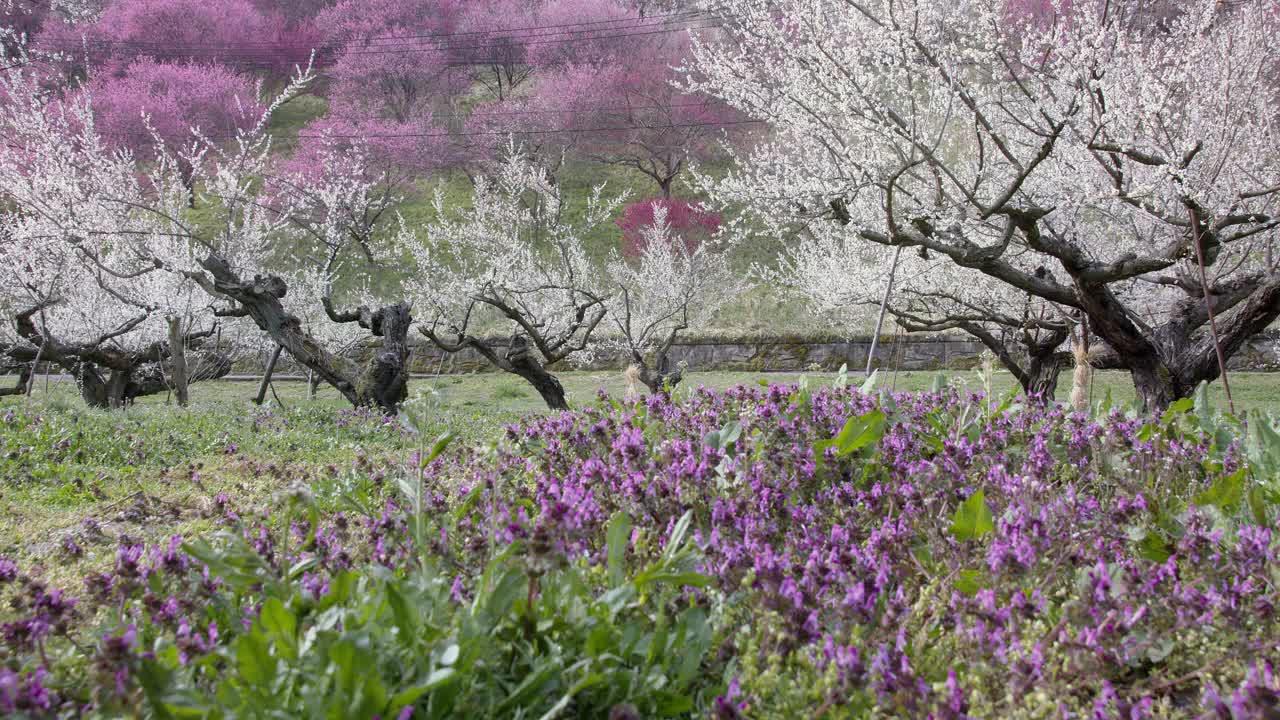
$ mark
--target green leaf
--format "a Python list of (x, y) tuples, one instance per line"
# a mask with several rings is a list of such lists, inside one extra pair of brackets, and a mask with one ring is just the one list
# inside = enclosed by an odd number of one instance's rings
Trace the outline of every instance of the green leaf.
[(741, 435), (742, 428), (739, 422), (735, 421), (729, 421), (720, 431), (720, 440), (723, 446), (727, 446), (736, 442)]
[(457, 661), (460, 656), (460, 646), (456, 643), (452, 643), (445, 649), (440, 658), (440, 663), (444, 666), (453, 666)]
[(393, 716), (403, 708), (414, 704), (424, 695), (450, 681), (455, 675), (455, 671), (451, 668), (441, 668), (431, 673), (423, 683), (405, 690), (392, 697), (388, 704), (387, 716)]
[(1203, 427), (1207, 427), (1213, 416), (1213, 409), (1210, 402), (1208, 392), (1208, 381), (1201, 381), (1197, 387), (1194, 397), (1194, 408), (1197, 415), (1201, 421)]
[(296, 650), (296, 643), (297, 621), (293, 613), (276, 597), (271, 597), (264, 603), (260, 615), (259, 620), (269, 637), (276, 641), (285, 656), (291, 658), (295, 656)]
[(865, 379), (860, 387), (860, 393), (866, 395), (870, 394), (876, 386), (878, 379), (878, 369), (876, 369)]
[(953, 583), (955, 589), (965, 595), (971, 597), (975, 596), (979, 590), (986, 586), (987, 577), (982, 571), (976, 570), (961, 570)]
[(741, 434), (741, 425), (736, 421), (730, 421), (725, 426), (718, 430), (708, 432), (704, 437), (704, 444), (709, 447), (715, 449), (725, 449), (734, 444)]
[(560, 699), (557, 703), (541, 716), (540, 720), (551, 720), (556, 717), (567, 708), (573, 697), (583, 690), (595, 685), (603, 684), (606, 680), (605, 676), (599, 673), (593, 673), (573, 685)]
[(425, 467), (439, 456), (449, 445), (454, 440), (455, 436), (452, 432), (448, 432), (439, 436), (433, 444), (430, 450), (420, 461), (420, 467)]
[(1163, 422), (1167, 423), (1177, 416), (1191, 412), (1195, 407), (1195, 401), (1191, 398), (1182, 398), (1170, 404), (1163, 415)]
[(842, 389), (848, 386), (848, 368), (847, 363), (841, 365), (836, 374), (833, 384), (833, 388)]
[(239, 675), (246, 683), (262, 692), (269, 693), (276, 673), (276, 660), (271, 657), (265, 637), (260, 631), (256, 630), (242, 636), (237, 640), (235, 653)]
[(1256, 486), (1250, 489), (1247, 498), (1249, 507), (1255, 523), (1261, 526), (1265, 526), (1269, 525), (1269, 516), (1265, 494), (1262, 488)]
[(416, 638), (418, 623), (418, 614), (415, 609), (404, 596), (395, 582), (386, 583), (386, 597), (396, 624), (400, 631), (400, 640), (407, 644), (413, 643)]
[(626, 512), (617, 511), (610, 519), (607, 530), (607, 564), (611, 585), (617, 586), (625, 582), (624, 558), (630, 539), (632, 524)]
[(1218, 478), (1207, 490), (1200, 493), (1193, 498), (1192, 502), (1199, 506), (1214, 506), (1224, 511), (1229, 511), (1238, 505), (1244, 497), (1244, 486), (1247, 470), (1243, 468), (1230, 475)]
[(676, 523), (665, 547), (663, 553), (663, 558), (669, 560), (675, 553), (683, 543), (685, 534), (686, 534), (692, 520), (692, 510), (687, 510)]
[(876, 409), (864, 415), (848, 419), (835, 440), (838, 455), (845, 456), (879, 441), (884, 435), (886, 424), (886, 418), (883, 412)]
[(1163, 563), (1171, 556), (1172, 552), (1167, 542), (1157, 533), (1147, 533), (1142, 540), (1137, 543), (1138, 555), (1143, 558), (1158, 563)]
[(958, 507), (952, 518), (951, 532), (957, 539), (964, 541), (979, 538), (994, 531), (995, 527), (993, 515), (985, 500), (984, 492), (980, 490), (973, 494)]

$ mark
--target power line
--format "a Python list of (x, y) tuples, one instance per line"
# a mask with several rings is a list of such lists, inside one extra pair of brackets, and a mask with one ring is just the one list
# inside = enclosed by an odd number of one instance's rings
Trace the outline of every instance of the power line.
[[(476, 112), (468, 114), (458, 113), (431, 113), (431, 119), (452, 120), (490, 117), (529, 116), (537, 115), (560, 114), (578, 111), (568, 108), (528, 110), (518, 110), (495, 112)], [(704, 107), (715, 102), (710, 100), (653, 105), (592, 105), (590, 110), (662, 111), (673, 109)], [(408, 122), (383, 117), (348, 115), (340, 115), (327, 113), (315, 119), (329, 119), (356, 122), (375, 120), (398, 122)]]
[[(576, 23), (564, 23), (506, 29), (408, 35), (380, 35), (358, 36), (332, 44), (345, 46), (356, 43), (386, 40), (432, 40), (479, 36), (498, 36), (502, 39), (513, 39), (536, 38), (586, 32), (612, 32), (617, 30), (638, 29), (656, 27), (672, 22), (693, 22), (709, 18), (698, 18), (707, 14), (701, 11), (640, 18), (626, 18)], [(192, 44), (176, 46), (136, 41), (96, 39), (86, 39), (82, 43), (68, 44), (61, 49), (80, 49), (85, 45), (108, 49), (113, 46), (127, 47), (150, 50), (182, 50), (191, 49), (204, 50), (235, 49), (256, 46), (266, 51), (282, 48), (289, 49), (310, 50), (315, 48), (312, 44), (264, 42), (232, 45), (222, 44)], [(591, 25), (614, 24), (628, 23), (619, 27), (611, 27), (583, 30), (566, 30), (561, 28), (579, 28)], [(533, 33), (526, 35), (510, 35), (532, 30), (557, 30), (549, 33)]]
[(535, 130), (512, 130), (508, 129), (489, 131), (473, 131), (453, 133), (449, 132), (433, 133), (405, 133), (401, 134), (379, 133), (339, 135), (333, 134), (305, 135), (299, 134), (300, 138), (331, 139), (406, 138), (458, 137), (493, 135), (540, 135), (545, 134), (607, 132), (652, 129), (678, 129), (698, 127), (718, 127), (740, 125), (759, 124), (767, 121), (747, 119), (717, 122), (705, 122), (671, 123), (655, 125), (624, 125), (608, 127), (539, 129)]
[[(582, 134), (600, 132), (618, 132), (634, 130), (684, 129), (702, 127), (722, 127), (758, 124), (768, 122), (763, 120), (744, 119), (713, 122), (668, 123), (645, 125), (622, 125), (580, 128), (572, 127), (531, 129), (527, 130), (506, 128), (495, 130), (458, 132), (384, 133), (337, 134), (330, 133), (306, 134), (300, 133), (297, 137), (301, 139), (335, 139), (340, 140), (445, 138), (484, 136), (571, 134)], [(234, 134), (213, 134), (201, 133), (199, 137), (209, 140), (233, 140), (241, 136)], [(133, 137), (153, 137), (146, 133), (124, 133)]]
[[(714, 29), (723, 25), (721, 21), (706, 20), (707, 24), (682, 27), (666, 27), (640, 32), (629, 32), (606, 35), (555, 37), (546, 37), (520, 42), (521, 47), (548, 44), (561, 44), (641, 37), (694, 30)], [(491, 43), (485, 44), (426, 47), (408, 47), (400, 49), (345, 49), (342, 55), (400, 55), (412, 53), (443, 53), (453, 51), (482, 50), (500, 47)], [(242, 53), (197, 55), (185, 54), (195, 60), (204, 60), (230, 66), (264, 66), (277, 64), (279, 60), (267, 54)], [(483, 66), (507, 61), (495, 56), (491, 58), (480, 57), (464, 60), (452, 60), (444, 65), (454, 67)], [(177, 53), (186, 48), (175, 46), (167, 49)], [(137, 57), (146, 56), (146, 52), (137, 52)]]

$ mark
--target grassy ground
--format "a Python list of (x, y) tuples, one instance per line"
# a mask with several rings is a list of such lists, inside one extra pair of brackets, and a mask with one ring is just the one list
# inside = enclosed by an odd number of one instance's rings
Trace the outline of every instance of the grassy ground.
[[(164, 395), (148, 397), (124, 412), (93, 411), (85, 408), (69, 382), (40, 379), (31, 398), (0, 399), (0, 554), (40, 563), (51, 581), (75, 582), (89, 570), (110, 562), (120, 536), (154, 540), (176, 533), (200, 533), (211, 528), (220, 493), (230, 496), (236, 507), (265, 510), (278, 502), (289, 486), (302, 482), (336, 508), (345, 490), (379, 480), (376, 468), (406, 461), (420, 441), (395, 423), (352, 411), (332, 389), (322, 387), (315, 401), (307, 400), (304, 382), (278, 382), (266, 408), (251, 405), (256, 383), (223, 381), (194, 385), (191, 408), (166, 407)], [(471, 443), (498, 438), (503, 424), (545, 410), (536, 393), (516, 377), (500, 374), (475, 374), (416, 380), (411, 386), (412, 396), (437, 391), (425, 437), (450, 430)], [(1238, 374), (1232, 377), (1237, 407), (1280, 411), (1280, 375)], [(599, 388), (620, 397), (625, 389), (619, 372), (574, 372), (561, 375), (573, 405), (592, 403)], [(682, 392), (700, 385), (722, 388), (741, 383), (796, 381), (799, 374), (693, 373)], [(1132, 401), (1132, 389), (1123, 373), (1099, 373), (1094, 398), (1100, 401), (1109, 391), (1119, 404)], [(905, 372), (881, 375), (879, 386), (907, 390), (928, 389), (936, 373)], [(954, 372), (947, 378), (981, 390), (981, 378), (974, 372)], [(997, 373), (991, 388), (1002, 395), (1013, 388), (1008, 374)], [(813, 385), (831, 382), (831, 374), (808, 374)], [(1219, 386), (1210, 393), (1218, 407), (1225, 406)]]
[[(499, 373), (476, 373), (414, 380), (410, 385), (410, 396), (434, 390), (439, 394), (441, 408), (447, 417), (482, 418), (486, 416), (509, 418), (546, 409), (535, 391), (518, 377)], [(1238, 412), (1253, 409), (1280, 413), (1280, 374), (1260, 373), (1233, 373), (1230, 378)], [(764, 381), (780, 383), (793, 382), (805, 374), (813, 384), (831, 381), (831, 373), (694, 372), (689, 374), (683, 388), (705, 386), (718, 389)], [(564, 373), (559, 376), (566, 388), (571, 405), (594, 401), (598, 389), (620, 397), (626, 389), (620, 371)], [(314, 402), (307, 399), (306, 383), (286, 380), (273, 383), (274, 392), (267, 400), (286, 409), (318, 406), (336, 408), (348, 405), (332, 387), (322, 386)], [(245, 404), (256, 394), (257, 383), (223, 381), (193, 385), (192, 394), (195, 412), (208, 405)], [(1126, 372), (1096, 372), (1092, 401), (1100, 401), (1109, 393), (1117, 406), (1134, 402), (1133, 386)], [(938, 373), (929, 371), (881, 372), (876, 387), (912, 391), (929, 389)], [(37, 379), (32, 401), (72, 405), (79, 402), (70, 383)], [(982, 379), (976, 371), (947, 371), (944, 375), (948, 382), (961, 383), (975, 390), (982, 390)], [(992, 379), (992, 391), (1000, 395), (1013, 391), (1015, 383), (1009, 374), (997, 371)], [(1217, 407), (1226, 408), (1226, 398), (1220, 383), (1210, 384), (1210, 396)], [(1064, 374), (1058, 390), (1058, 399), (1066, 401), (1070, 391), (1070, 375)], [(140, 399), (139, 405), (148, 407), (169, 402), (163, 394)], [(24, 403), (23, 398), (0, 399), (0, 409)], [(0, 383), (11, 383), (12, 378), (0, 378)]]

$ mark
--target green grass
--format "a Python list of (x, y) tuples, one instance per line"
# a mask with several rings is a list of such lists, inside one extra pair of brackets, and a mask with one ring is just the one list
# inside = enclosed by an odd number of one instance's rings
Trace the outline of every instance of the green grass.
[[(112, 412), (85, 408), (71, 382), (38, 379), (32, 397), (0, 399), (0, 553), (40, 563), (51, 582), (73, 583), (90, 570), (111, 561), (115, 546), (105, 539), (96, 544), (83, 530), (82, 521), (90, 518), (104, 528), (106, 537), (132, 536), (152, 541), (176, 533), (200, 533), (212, 527), (214, 499), (222, 492), (232, 497), (237, 507), (268, 511), (292, 485), (300, 483), (330, 493), (322, 501), (336, 503), (342, 489), (378, 481), (369, 468), (407, 460), (419, 441), (397, 424), (351, 414), (347, 403), (331, 388), (321, 387), (315, 400), (308, 400), (305, 381), (277, 381), (263, 409), (251, 405), (257, 383), (226, 381), (195, 384), (192, 405), (185, 410), (167, 404), (165, 395), (149, 396), (127, 410)], [(409, 389), (412, 396), (434, 396), (430, 437), (449, 430), (467, 442), (485, 442), (500, 437), (502, 425), (545, 410), (540, 397), (519, 378), (507, 374), (485, 373), (413, 380)], [(1280, 411), (1280, 375), (1237, 373), (1231, 376), (1237, 409)], [(626, 391), (620, 371), (561, 373), (572, 406), (593, 403), (600, 388), (618, 398)], [(701, 385), (716, 388), (761, 382), (794, 382), (799, 373), (716, 372), (691, 374), (679, 392), (688, 392)], [(1109, 393), (1120, 404), (1132, 402), (1133, 390), (1125, 373), (1107, 372), (1097, 374), (1093, 399), (1100, 400)], [(878, 376), (878, 387), (907, 391), (929, 389), (937, 373), (929, 372), (888, 372)], [(980, 391), (983, 382), (975, 371), (947, 373), (949, 380)], [(996, 372), (991, 382), (993, 392), (1004, 395), (1014, 389), (1010, 375)], [(60, 543), (67, 537), (75, 537), (86, 551), (79, 557), (66, 556)], [(813, 385), (832, 382), (831, 373), (807, 373)], [(1209, 393), (1217, 408), (1226, 407), (1219, 383)], [(1064, 400), (1069, 390), (1069, 375), (1058, 393)]]
[[(492, 416), (508, 418), (546, 410), (540, 398), (521, 378), (505, 373), (476, 373), (415, 379), (410, 383), (409, 396), (433, 391), (438, 393), (444, 418), (465, 418), (468, 423)], [(1238, 412), (1254, 408), (1280, 413), (1280, 373), (1236, 372), (1229, 376)], [(832, 373), (690, 372), (681, 389), (704, 385), (718, 390), (739, 384), (754, 384), (762, 380), (778, 383), (793, 382), (803, 375), (815, 383), (830, 382)], [(560, 372), (571, 405), (593, 402), (599, 389), (620, 397), (627, 388), (620, 371)], [(322, 384), (314, 401), (308, 400), (305, 381), (285, 380), (273, 383), (274, 394), (268, 393), (268, 402), (289, 409), (320, 407), (335, 409), (350, 406), (333, 388)], [(256, 382), (222, 381), (192, 385), (193, 408), (188, 412), (198, 412), (207, 406), (247, 405), (257, 390)], [(1092, 400), (1101, 401), (1109, 392), (1116, 406), (1134, 403), (1133, 387), (1127, 373), (1116, 371), (1096, 372)], [(31, 402), (70, 408), (80, 403), (70, 382), (37, 378)], [(887, 371), (878, 374), (877, 387), (905, 391), (929, 390), (938, 373), (933, 371)], [(947, 380), (981, 391), (982, 381), (978, 371), (944, 371)], [(992, 391), (1000, 396), (1012, 391), (1016, 385), (1009, 373), (996, 371), (992, 379)], [(1226, 408), (1226, 398), (1219, 381), (1210, 385), (1210, 397), (1217, 407)], [(138, 409), (163, 405), (171, 401), (163, 394), (141, 398)], [(1070, 392), (1070, 373), (1064, 373), (1058, 388), (1057, 399), (1066, 401)], [(13, 397), (0, 399), (0, 409), (22, 405), (28, 400)], [(0, 378), (0, 382), (10, 383), (13, 378)]]

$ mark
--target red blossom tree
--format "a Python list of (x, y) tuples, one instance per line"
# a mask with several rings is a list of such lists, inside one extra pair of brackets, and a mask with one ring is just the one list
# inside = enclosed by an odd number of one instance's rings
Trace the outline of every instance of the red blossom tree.
[(149, 160), (158, 153), (157, 140), (170, 152), (178, 154), (195, 139), (193, 128), (211, 140), (225, 140), (241, 129), (252, 127), (265, 110), (258, 100), (257, 88), (247, 79), (222, 66), (193, 64), (181, 65), (141, 59), (129, 64), (122, 75), (103, 73), (94, 76), (85, 87), (91, 96), (95, 123), (99, 134), (110, 147), (127, 149), (140, 159)]
[(665, 209), (668, 237), (682, 240), (690, 254), (719, 230), (722, 220), (720, 215), (705, 208), (701, 205), (687, 200), (659, 197), (628, 204), (615, 222), (623, 233), (623, 256), (629, 258), (639, 258), (644, 252), (650, 232), (645, 232), (654, 227), (656, 210)]
[(535, 120), (555, 129), (573, 131), (576, 150), (596, 161), (629, 167), (653, 179), (664, 197), (670, 197), (676, 180), (692, 160), (705, 160), (741, 117), (722, 102), (702, 94), (685, 92), (678, 88), (679, 68), (688, 53), (689, 35), (675, 28), (670, 32), (619, 38), (616, 53), (599, 57), (597, 63), (575, 63), (551, 70), (539, 79), (532, 97), (524, 103), (531, 108), (559, 108), (559, 113), (542, 112)]
[(305, 64), (318, 37), (312, 30), (287, 20), (283, 15), (262, 13), (250, 0), (117, 0), (107, 6), (100, 16), (92, 22), (69, 24), (61, 20), (47, 23), (36, 44), (39, 49), (67, 54), (74, 69), (85, 69), (78, 64), (85, 61), (90, 68), (107, 68), (116, 73), (143, 56), (163, 62), (203, 64), (218, 63), (242, 69), (261, 69), (286, 73), (296, 65)]

